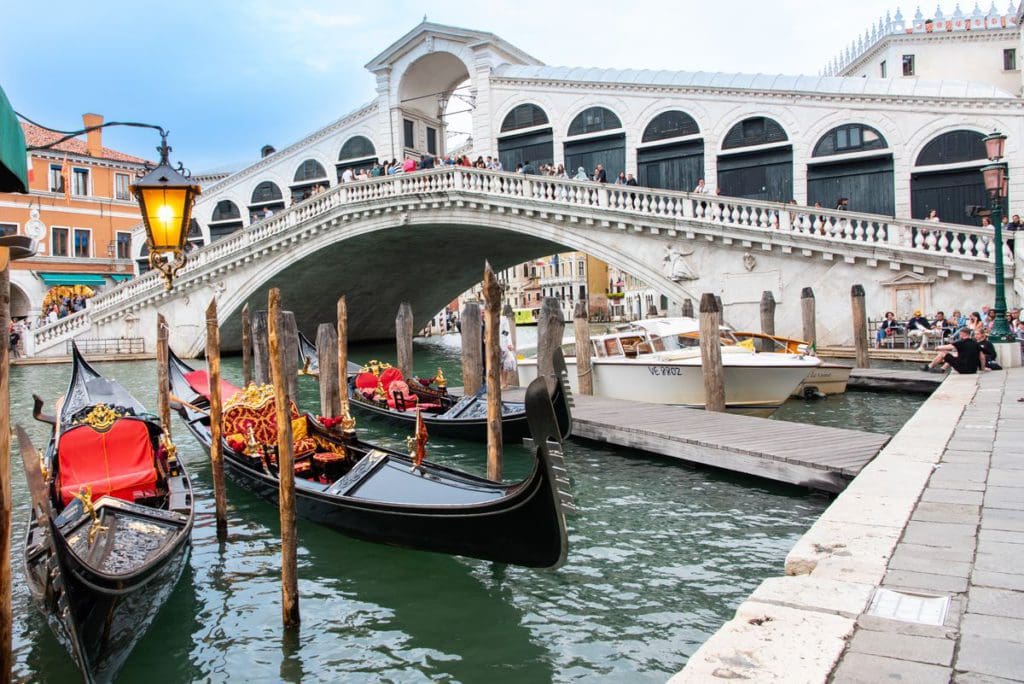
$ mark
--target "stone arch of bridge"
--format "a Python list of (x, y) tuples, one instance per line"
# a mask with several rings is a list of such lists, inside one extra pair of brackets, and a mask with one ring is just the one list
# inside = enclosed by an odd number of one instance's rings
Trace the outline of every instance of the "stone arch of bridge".
[[(400, 301), (411, 302), (418, 327), (426, 323), (433, 314), (481, 279), (485, 259), (496, 271), (558, 251), (579, 250), (633, 274), (676, 303), (695, 295), (666, 274), (661, 256), (670, 243), (660, 240), (643, 251), (630, 241), (649, 237), (633, 238), (608, 228), (555, 226), (538, 218), (459, 209), (441, 212), (423, 211), (402, 216), (382, 215), (326, 229), (273, 255), (254, 261), (250, 270), (236, 274), (223, 290), (218, 303), (225, 351), (240, 349), (240, 312), (247, 302), (252, 310), (266, 308), (266, 292), (272, 287), (281, 288), (283, 308), (294, 311), (299, 328), (312, 337), (319, 323), (334, 321), (337, 297), (347, 295), (351, 339), (388, 339), (394, 336), (394, 318)], [(198, 355), (205, 345), (204, 330), (189, 345), (188, 354)]]

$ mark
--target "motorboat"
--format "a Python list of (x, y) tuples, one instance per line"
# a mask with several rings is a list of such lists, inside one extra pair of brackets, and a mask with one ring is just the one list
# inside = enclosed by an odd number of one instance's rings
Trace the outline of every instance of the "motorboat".
[[(810, 371), (805, 379), (794, 391), (792, 396), (804, 398), (809, 398), (824, 395), (843, 394), (846, 390), (853, 367), (837, 363), (824, 362)], [(797, 354), (815, 354), (808, 341), (760, 333), (741, 331), (729, 331), (731, 337), (741, 344), (762, 345), (760, 351), (770, 353)]]
[[(591, 337), (593, 389), (596, 396), (655, 403), (703, 407), (705, 400), (698, 320), (686, 316), (642, 320), (620, 326), (605, 334)], [(799, 353), (760, 353), (735, 339), (728, 339), (727, 331), (722, 331), (727, 338), (721, 341), (726, 406), (732, 408), (770, 408), (780, 406), (821, 362), (819, 358)], [(523, 359), (518, 362), (521, 384), (529, 383), (537, 374), (536, 359)], [(570, 384), (574, 392), (578, 392), (575, 357), (568, 357), (566, 362)]]

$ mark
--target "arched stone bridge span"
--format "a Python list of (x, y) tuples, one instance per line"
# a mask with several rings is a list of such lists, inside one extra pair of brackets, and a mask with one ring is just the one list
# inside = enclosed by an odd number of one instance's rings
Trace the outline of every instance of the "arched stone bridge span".
[(802, 287), (813, 286), (818, 297), (819, 342), (848, 343), (852, 335), (847, 316), (851, 283), (864, 284), (871, 313), (893, 307), (899, 297), (916, 296), (923, 306), (971, 308), (991, 300), (994, 250), (990, 236), (980, 229), (721, 197), (450, 167), (338, 186), (191, 254), (172, 291), (165, 292), (159, 274), (149, 273), (93, 299), (86, 310), (32, 332), (33, 352), (61, 354), (72, 337), (145, 337), (152, 348), (158, 311), (172, 322), (171, 343), (178, 353), (199, 355), (205, 342), (204, 311), (212, 297), (218, 297), (225, 349), (237, 348), (240, 338), (239, 316), (244, 303), (263, 309), (267, 287), (281, 287), (284, 306), (294, 311), (300, 328), (311, 334), (318, 323), (333, 320), (337, 295), (347, 295), (352, 340), (391, 338), (398, 304), (409, 300), (420, 325), (462, 291), (480, 279), (485, 258), (497, 269), (565, 249), (581, 250), (631, 273), (665, 293), (677, 311), (684, 299), (708, 290), (722, 294), (728, 321), (740, 326), (757, 326), (757, 304), (763, 290), (772, 290), (778, 300), (778, 330), (799, 330), (799, 294)]

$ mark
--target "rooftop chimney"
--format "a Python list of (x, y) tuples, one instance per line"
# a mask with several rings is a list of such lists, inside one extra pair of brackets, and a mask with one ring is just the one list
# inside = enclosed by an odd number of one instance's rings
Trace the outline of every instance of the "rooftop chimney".
[[(87, 154), (91, 157), (98, 158), (102, 156), (102, 129), (91, 130), (87, 134)], [(103, 116), (96, 114), (87, 113), (82, 116), (85, 129), (103, 124)]]

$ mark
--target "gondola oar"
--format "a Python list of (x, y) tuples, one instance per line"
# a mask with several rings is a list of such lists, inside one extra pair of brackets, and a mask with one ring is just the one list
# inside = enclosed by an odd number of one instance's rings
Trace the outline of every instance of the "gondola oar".
[[(27, 433), (21, 425), (15, 427), (32, 505), (32, 509), (40, 528), (48, 531), (45, 537), (45, 543), (33, 551), (34, 554), (48, 553), (50, 555), (48, 584), (51, 592), (50, 598), (57, 606), (58, 611), (70, 613), (71, 608), (66, 593), (67, 584), (63, 575), (63, 569), (53, 546), (53, 518), (46, 485), (42, 472), (38, 454)], [(93, 682), (75, 622), (71, 619), (65, 621), (71, 640), (72, 655), (76, 659), (87, 682)]]

